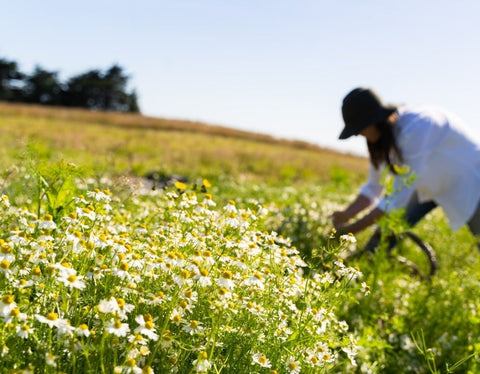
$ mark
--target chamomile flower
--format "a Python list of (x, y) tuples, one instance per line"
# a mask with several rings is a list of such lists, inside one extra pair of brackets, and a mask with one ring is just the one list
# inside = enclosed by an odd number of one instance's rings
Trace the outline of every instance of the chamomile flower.
[(215, 207), (216, 205), (212, 198), (212, 195), (207, 193), (207, 195), (206, 193), (203, 200), (203, 204), (210, 207)]
[(12, 205), (10, 205), (9, 197), (7, 195), (3, 194), (2, 194), (0, 198), (0, 204), (4, 207), (8, 208)]
[(362, 282), (361, 285), (361, 290), (365, 297), (366, 296), (370, 294), (370, 287), (365, 283), (367, 282)]
[(11, 279), (12, 275), (14, 274), (11, 267), (11, 262), (5, 259), (4, 259), (0, 261), (0, 272), (4, 274), (7, 279)]
[(152, 367), (148, 365), (147, 365), (142, 368), (142, 374), (154, 374), (154, 371)]
[(235, 286), (235, 282), (233, 280), (233, 273), (229, 271), (223, 271), (221, 275), (217, 280), (217, 285), (220, 287), (227, 288), (225, 289), (231, 290), (236, 287)]
[(14, 300), (14, 296), (10, 294), (4, 294), (0, 301), (0, 316), (5, 317), (9, 315), (13, 309), (17, 308), (17, 305)]
[(243, 283), (248, 286), (251, 286), (258, 289), (258, 290), (263, 291), (264, 289), (264, 282), (262, 274), (255, 272), (252, 276), (245, 280)]
[(208, 360), (208, 356), (206, 352), (204, 351), (200, 351), (202, 352), (199, 352), (198, 358), (192, 362), (192, 363), (194, 367), (194, 371), (197, 373), (207, 373), (209, 369), (210, 369), (212, 365)]
[(293, 374), (299, 374), (301, 370), (301, 367), (299, 362), (292, 357), (291, 357), (287, 360), (286, 364), (286, 368), (288, 373)]
[(135, 320), (139, 325), (134, 331), (135, 333), (139, 333), (146, 336), (151, 339), (155, 341), (159, 339), (159, 335), (155, 333), (155, 325), (154, 325), (152, 316), (150, 314), (146, 314), (144, 315), (140, 315), (135, 318)]
[(70, 324), (68, 320), (63, 318), (59, 318), (58, 314), (54, 312), (50, 312), (45, 316), (39, 314), (35, 314), (35, 318), (40, 322), (46, 324), (51, 328), (56, 327), (60, 335), (67, 334), (71, 334), (74, 329)]
[(74, 274), (69, 274), (65, 272), (62, 272), (58, 278), (58, 280), (71, 289), (73, 288), (81, 290), (85, 289), (86, 285), (83, 281), (83, 276), (81, 276)]
[(32, 280), (20, 279), (15, 279), (13, 282), (14, 287), (20, 289), (27, 288), (32, 286), (35, 284)]
[(10, 263), (14, 262), (15, 261), (15, 257), (12, 253), (12, 246), (8, 243), (1, 243), (0, 248), (0, 261), (6, 260), (7, 261)]
[(348, 234), (341, 235), (339, 239), (340, 239), (341, 242), (347, 243), (351, 243), (353, 244), (357, 242), (355, 237), (352, 233), (348, 233)]
[(10, 311), (9, 315), (5, 316), (3, 320), (5, 321), (3, 322), (10, 323), (14, 321), (14, 320), (21, 321), (25, 321), (27, 317), (27, 315), (26, 313), (22, 313), (18, 308), (15, 308)]
[(200, 270), (199, 268), (199, 273), (193, 278), (199, 281), (197, 282), (199, 283), (201, 287), (208, 287), (212, 285), (213, 283), (211, 278), (207, 269), (203, 268), (201, 268)]
[(343, 352), (345, 352), (352, 365), (352, 366), (356, 367), (357, 365), (355, 358), (357, 356), (358, 352), (357, 347), (352, 345), (353, 346), (350, 346), (342, 348)]
[(107, 299), (102, 299), (98, 305), (98, 308), (99, 312), (106, 314), (113, 314), (119, 311), (118, 303), (114, 297), (109, 298), (111, 299), (105, 300)]
[(128, 336), (128, 341), (129, 343), (133, 343), (135, 345), (147, 345), (148, 343), (148, 341), (145, 337), (138, 333), (133, 334)]
[(30, 327), (28, 324), (25, 324), (21, 325), (17, 325), (15, 329), (17, 335), (22, 338), (24, 339), (28, 339), (28, 338), (32, 332), (33, 334), (35, 329)]
[(126, 370), (121, 372), (138, 374), (142, 374), (142, 369), (136, 365), (138, 364), (134, 358), (127, 358), (125, 362), (125, 368)]
[(91, 221), (95, 221), (96, 215), (96, 214), (93, 208), (93, 207), (88, 206), (90, 207), (81, 208), (79, 207), (76, 208), (76, 216), (79, 218), (86, 218)]
[(182, 329), (186, 332), (191, 335), (199, 333), (201, 333), (205, 330), (204, 329), (201, 324), (201, 322), (195, 320), (191, 320), (193, 321), (188, 322), (184, 325)]
[(127, 335), (130, 330), (130, 326), (126, 323), (122, 323), (121, 321), (112, 319), (107, 325), (107, 326), (105, 330), (109, 333), (115, 335), (119, 337), (123, 337), (127, 336)]
[(184, 311), (180, 308), (177, 308), (173, 310), (170, 315), (170, 320), (175, 324), (180, 324), (183, 320), (183, 315)]
[(80, 324), (76, 329), (75, 331), (78, 336), (89, 337), (91, 333), (88, 327), (88, 325), (84, 324)]
[(56, 229), (57, 226), (53, 220), (53, 218), (52, 216), (47, 214), (47, 215), (36, 221), (34, 221), (34, 224), (38, 225), (38, 228), (41, 230), (52, 230)]
[(95, 190), (87, 192), (87, 197), (92, 198), (96, 201), (99, 202), (109, 202), (111, 201), (110, 192), (109, 190), (100, 191), (99, 189), (95, 189)]
[(56, 367), (57, 367), (57, 363), (56, 362), (57, 356), (56, 356), (50, 352), (47, 352), (45, 355), (45, 362), (47, 366)]
[(261, 353), (254, 353), (252, 357), (252, 364), (257, 364), (265, 368), (269, 368), (271, 367), (271, 363), (269, 359), (264, 355)]
[(236, 215), (237, 211), (236, 204), (235, 201), (231, 200), (230, 200), (227, 205), (223, 208), (228, 214), (235, 213)]
[(118, 277), (122, 279), (125, 279), (130, 280), (132, 276), (129, 272), (129, 270), (130, 266), (128, 262), (123, 261), (113, 270), (113, 274)]

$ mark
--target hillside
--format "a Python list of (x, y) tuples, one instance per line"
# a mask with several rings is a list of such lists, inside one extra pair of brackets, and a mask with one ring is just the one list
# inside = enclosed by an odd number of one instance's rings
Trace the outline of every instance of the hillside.
[(267, 135), (196, 122), (150, 117), (134, 114), (89, 111), (85, 110), (5, 103), (0, 103), (0, 129), (5, 146), (0, 156), (1, 163), (7, 163), (28, 148), (39, 157), (54, 160), (60, 157), (100, 169), (106, 169), (119, 173), (127, 172), (140, 174), (152, 170), (159, 170), (166, 173), (199, 174), (205, 173), (212, 174), (213, 169), (218, 176), (223, 173), (247, 176), (260, 176), (268, 178), (297, 179), (327, 178), (340, 170), (364, 174), (366, 169), (366, 162), (364, 158), (337, 152), (303, 141), (280, 139)]

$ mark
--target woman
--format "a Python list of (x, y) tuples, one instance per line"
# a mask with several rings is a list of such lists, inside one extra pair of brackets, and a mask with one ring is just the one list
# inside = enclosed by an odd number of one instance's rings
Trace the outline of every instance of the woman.
[[(345, 210), (333, 212), (332, 218), (335, 228), (341, 232), (357, 233), (376, 222), (382, 215), (394, 209), (406, 208), (405, 217), (410, 226), (416, 223), (437, 205), (443, 208), (453, 230), (467, 223), (473, 235), (480, 235), (480, 146), (461, 129), (461, 121), (451, 114), (437, 108), (384, 105), (375, 92), (365, 88), (356, 88), (343, 99), (342, 112), (345, 126), (339, 138), (346, 139), (353, 135), (361, 135), (366, 139), (370, 156), (370, 167), (368, 180), (361, 188), (358, 196)], [(393, 174), (395, 190), (392, 195), (381, 198), (383, 189), (380, 183), (381, 171), (386, 165)], [(360, 219), (351, 221), (360, 212), (375, 204), (374, 208)], [(402, 169), (409, 170), (406, 174), (398, 171)], [(407, 178), (414, 182), (405, 183)]]

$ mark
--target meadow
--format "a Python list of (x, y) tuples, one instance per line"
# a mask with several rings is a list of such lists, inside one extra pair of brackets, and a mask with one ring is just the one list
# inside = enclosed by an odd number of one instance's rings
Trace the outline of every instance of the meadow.
[[(440, 270), (429, 282), (413, 276), (407, 267), (386, 258), (383, 251), (345, 263), (344, 255), (365, 243), (371, 231), (355, 237), (334, 235), (328, 216), (350, 201), (366, 175), (367, 159), (341, 154), (308, 144), (193, 122), (0, 103), (0, 128), (3, 144), (0, 154), (1, 215), (0, 230), (0, 371), (7, 373), (170, 373), (439, 373), (480, 371), (480, 262), (475, 240), (465, 228), (452, 233), (440, 209), (432, 212), (413, 230), (436, 249)], [(182, 175), (189, 180), (155, 188), (141, 176), (153, 171), (163, 175)]]

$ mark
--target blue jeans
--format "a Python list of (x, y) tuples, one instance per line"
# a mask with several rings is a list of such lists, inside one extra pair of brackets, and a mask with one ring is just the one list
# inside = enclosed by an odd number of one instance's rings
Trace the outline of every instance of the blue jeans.
[[(429, 201), (421, 203), (419, 202), (417, 193), (415, 192), (407, 205), (404, 217), (409, 226), (413, 226), (421, 220), (426, 215), (438, 205), (433, 201)], [(480, 237), (480, 201), (473, 216), (467, 223), (468, 226), (473, 235)], [(375, 251), (380, 241), (380, 231), (377, 229), (366, 245), (364, 249), (373, 252)], [(397, 241), (396, 237), (392, 237), (388, 239), (389, 241), (389, 245), (387, 250), (389, 251), (396, 245)], [(480, 251), (480, 240), (478, 246)]]

